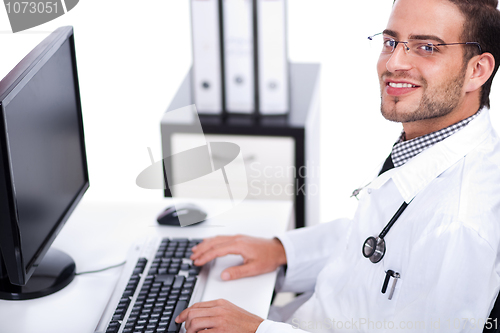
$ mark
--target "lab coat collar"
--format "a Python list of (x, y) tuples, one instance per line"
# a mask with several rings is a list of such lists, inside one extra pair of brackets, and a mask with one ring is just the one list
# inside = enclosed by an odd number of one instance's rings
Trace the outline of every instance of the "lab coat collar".
[(433, 180), (458, 161), (465, 156), (487, 138), (491, 135), (492, 129), (489, 113), (489, 109), (483, 108), (478, 116), (466, 126), (446, 139), (425, 150), (401, 166), (390, 170), (377, 177), (370, 185), (366, 186), (371, 189), (377, 189), (384, 185), (390, 179), (392, 179), (405, 202), (408, 203)]

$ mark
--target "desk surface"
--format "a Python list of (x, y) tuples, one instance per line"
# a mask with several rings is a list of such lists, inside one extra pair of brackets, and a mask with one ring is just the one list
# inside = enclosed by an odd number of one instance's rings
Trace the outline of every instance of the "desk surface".
[[(265, 237), (271, 237), (289, 228), (293, 214), (291, 202), (268, 201), (245, 201), (227, 212), (198, 225), (182, 228), (178, 227), (158, 226), (155, 219), (157, 214), (173, 202), (170, 197), (153, 202), (141, 203), (91, 202), (83, 200), (57, 238), (52, 246), (66, 252), (75, 260), (78, 272), (92, 271), (114, 265), (124, 261), (131, 245), (140, 238), (155, 234), (165, 237), (183, 237), (200, 238), (223, 234), (233, 234), (240, 233)], [(76, 276), (71, 284), (55, 294), (38, 299), (25, 301), (0, 301), (0, 332), (16, 333), (51, 332), (93, 333), (121, 271), (120, 267), (103, 272)], [(256, 277), (227, 282), (223, 282), (220, 278), (221, 271), (230, 265), (241, 263), (241, 258), (234, 255), (217, 259), (210, 274), (203, 300), (224, 298), (264, 318), (267, 314), (277, 273), (271, 273)], [(218, 201), (197, 200), (198, 204), (210, 212), (210, 208), (222, 204)]]

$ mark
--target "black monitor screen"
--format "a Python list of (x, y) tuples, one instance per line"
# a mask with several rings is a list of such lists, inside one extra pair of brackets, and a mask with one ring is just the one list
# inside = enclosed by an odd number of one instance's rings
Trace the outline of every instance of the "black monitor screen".
[(6, 106), (4, 111), (5, 127), (8, 139), (7, 148), (10, 154), (12, 182), (15, 191), (22, 255), (25, 269), (28, 270), (48, 243), (76, 199), (88, 183), (80, 115), (78, 89), (74, 71), (77, 67), (73, 64), (72, 49), (68, 38)]

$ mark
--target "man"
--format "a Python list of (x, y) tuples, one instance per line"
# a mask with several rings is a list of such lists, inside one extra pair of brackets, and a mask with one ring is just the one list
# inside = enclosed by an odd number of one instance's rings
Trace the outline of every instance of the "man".
[(500, 61), (500, 14), (497, 9), (497, 0), (396, 0), (386, 30), (372, 39), (381, 38), (382, 52), (377, 66), (381, 88), (381, 110), (384, 117), (392, 121), (402, 122), (404, 131), (379, 176), (362, 191), (357, 212), (352, 221), (342, 220), (289, 232), (278, 239), (268, 240), (242, 236), (209, 238), (193, 249), (194, 264), (201, 265), (217, 257), (229, 254), (240, 254), (244, 259), (243, 265), (226, 269), (220, 277), (227, 280), (260, 274), (287, 265), (281, 289), (302, 293), (307, 300), (282, 319), (285, 323), (262, 319), (222, 300), (195, 304), (180, 314), (176, 321), (185, 321), (188, 333), (207, 329), (207, 332), (296, 332), (301, 329), (308, 331), (362, 331), (408, 329), (424, 332), (472, 331), (481, 332), (500, 288), (500, 142), (489, 121), (489, 93), (492, 79)]

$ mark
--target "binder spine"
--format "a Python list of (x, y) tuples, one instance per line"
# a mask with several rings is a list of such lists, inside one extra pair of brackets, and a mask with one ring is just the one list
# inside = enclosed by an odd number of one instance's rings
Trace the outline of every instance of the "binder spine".
[(289, 68), (287, 51), (286, 14), (286, 0), (256, 0), (257, 4), (257, 40), (258, 80), (259, 112), (263, 115), (280, 115), (288, 113), (290, 108), (289, 85)]
[(255, 99), (253, 29), (253, 0), (222, 0), (224, 47), (225, 94), (225, 105), (228, 113), (235, 113), (250, 114), (254, 113), (255, 107)]
[(191, 0), (191, 12), (193, 51), (192, 90), (195, 104), (200, 114), (221, 114), (223, 110), (223, 80), (222, 75), (223, 71), (221, 59), (221, 49), (223, 48), (221, 42), (220, 19), (220, 0)]

